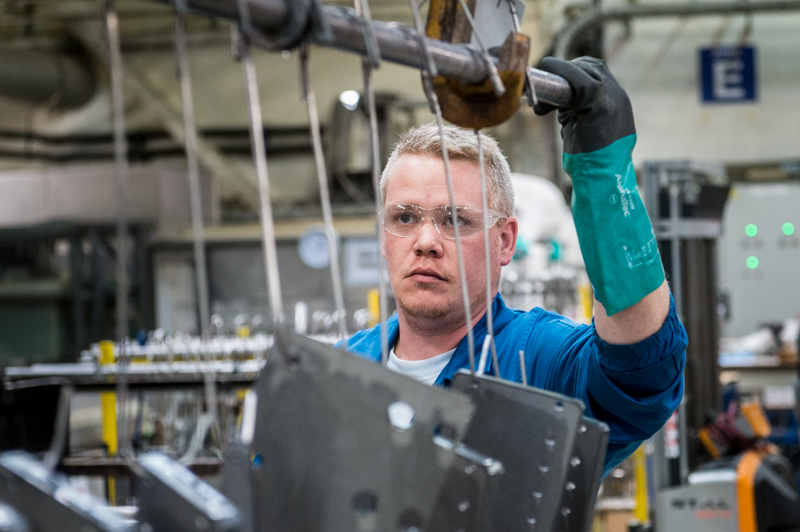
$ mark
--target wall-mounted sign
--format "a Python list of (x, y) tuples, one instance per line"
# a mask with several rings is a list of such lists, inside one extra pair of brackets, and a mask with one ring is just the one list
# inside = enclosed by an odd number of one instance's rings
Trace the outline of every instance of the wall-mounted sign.
[(755, 49), (751, 46), (721, 46), (700, 49), (699, 57), (700, 61), (701, 97), (703, 102), (716, 103), (730, 103), (751, 102), (756, 100), (756, 78)]

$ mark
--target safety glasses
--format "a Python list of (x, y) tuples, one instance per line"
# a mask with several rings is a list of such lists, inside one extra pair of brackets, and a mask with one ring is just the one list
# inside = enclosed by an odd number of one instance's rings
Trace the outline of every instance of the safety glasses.
[[(484, 231), (484, 212), (480, 209), (458, 206), (454, 217), (451, 206), (447, 205), (426, 209), (416, 205), (406, 204), (391, 204), (383, 206), (382, 224), (386, 231), (398, 237), (410, 237), (416, 234), (426, 220), (430, 220), (438, 232), (447, 239), (455, 239), (455, 226), (457, 222), (461, 238), (465, 237)], [(489, 227), (508, 216), (496, 211), (489, 210), (485, 212), (488, 219)]]

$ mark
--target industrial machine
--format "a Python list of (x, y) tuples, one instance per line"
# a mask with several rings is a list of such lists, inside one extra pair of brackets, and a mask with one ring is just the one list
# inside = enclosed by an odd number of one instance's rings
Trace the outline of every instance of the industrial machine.
[(699, 439), (713, 460), (699, 467), (689, 476), (685, 485), (669, 488), (658, 493), (656, 518), (658, 530), (671, 531), (701, 529), (723, 532), (771, 532), (800, 530), (800, 497), (791, 463), (767, 439), (772, 429), (760, 403), (746, 402), (739, 405), (736, 399), (729, 401), (725, 410), (697, 432)]
[(666, 489), (658, 493), (656, 512), (656, 528), (661, 532), (684, 532), (688, 530), (700, 530), (711, 532), (765, 532), (792, 531), (800, 529), (800, 499), (789, 462), (783, 456), (751, 450), (741, 454), (712, 462), (701, 467), (689, 476), (687, 485)]

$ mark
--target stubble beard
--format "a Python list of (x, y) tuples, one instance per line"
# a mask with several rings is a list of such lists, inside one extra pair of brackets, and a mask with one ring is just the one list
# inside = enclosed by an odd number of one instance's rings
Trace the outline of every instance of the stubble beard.
[[(423, 285), (416, 288), (421, 292), (429, 292), (429, 294), (423, 297), (421, 303), (407, 301), (399, 297), (397, 301), (398, 306), (407, 317), (417, 321), (424, 321), (428, 322), (444, 320), (450, 322), (465, 321), (464, 306), (461, 297), (448, 298), (440, 301), (436, 294)], [(484, 287), (475, 294), (470, 294), (471, 303), (470, 307), (472, 311), (486, 303), (486, 292)]]

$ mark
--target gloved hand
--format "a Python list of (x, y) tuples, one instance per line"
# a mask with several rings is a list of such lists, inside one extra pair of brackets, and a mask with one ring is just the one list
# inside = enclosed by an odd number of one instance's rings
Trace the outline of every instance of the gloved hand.
[[(651, 224), (638, 191), (631, 155), (636, 139), (632, 108), (629, 98), (602, 61), (587, 56), (569, 61), (547, 57), (540, 62), (539, 68), (564, 77), (573, 88), (574, 104), (570, 109), (558, 108), (558, 119), (562, 126), (561, 136), (564, 142), (563, 167), (573, 180), (572, 210), (587, 271), (597, 299), (605, 306), (608, 315), (612, 315), (636, 303), (664, 283), (664, 273)], [(534, 110), (539, 115), (547, 114), (556, 107), (539, 103)]]
[[(562, 126), (561, 136), (564, 142), (564, 152), (569, 154), (588, 153), (603, 148), (624, 137), (635, 134), (633, 114), (630, 101), (626, 93), (612, 75), (603, 61), (592, 57), (583, 57), (568, 61), (546, 56), (540, 62), (537, 68), (564, 77), (573, 89), (574, 103), (572, 109), (558, 108), (558, 119)], [(536, 115), (546, 115), (557, 107), (540, 102), (534, 108)]]

